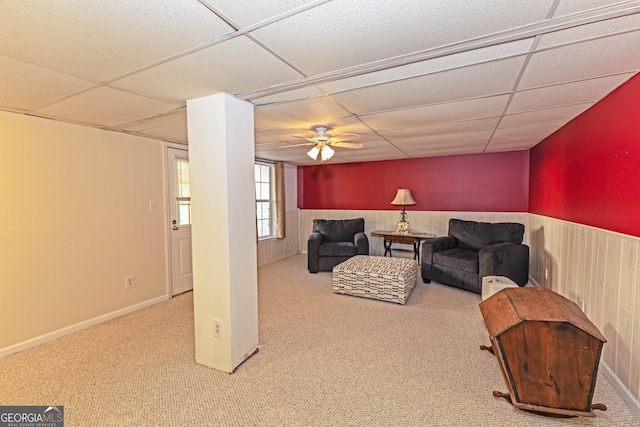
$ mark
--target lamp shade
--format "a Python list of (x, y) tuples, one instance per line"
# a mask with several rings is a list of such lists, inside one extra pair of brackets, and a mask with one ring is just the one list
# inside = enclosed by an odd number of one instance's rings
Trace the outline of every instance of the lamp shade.
[(316, 160), (320, 151), (321, 150), (317, 147), (319, 146), (314, 146), (307, 154), (311, 159)]
[(328, 160), (333, 156), (335, 152), (330, 146), (326, 145), (321, 149), (321, 162)]
[(391, 203), (393, 205), (398, 205), (402, 206), (411, 205), (416, 205), (415, 201), (412, 197), (410, 190), (402, 188), (397, 190), (397, 194)]

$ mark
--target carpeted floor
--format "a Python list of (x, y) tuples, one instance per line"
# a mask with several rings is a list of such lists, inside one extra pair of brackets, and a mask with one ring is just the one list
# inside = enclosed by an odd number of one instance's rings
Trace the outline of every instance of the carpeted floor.
[(494, 390), (507, 391), (494, 356), (478, 349), (480, 344), (490, 344), (479, 309), (480, 296), (438, 284), (424, 284), (420, 280), (405, 306), (333, 293), (331, 273), (309, 274), (306, 270), (306, 255), (299, 255), (259, 269), (259, 333), (261, 349), (230, 375), (194, 363), (193, 310), (192, 292), (157, 305), (7, 357), (0, 360), (0, 405), (64, 405), (66, 426), (490, 426), (639, 426), (639, 421), (603, 375), (599, 374), (593, 403), (606, 403), (608, 411), (596, 411), (596, 418), (553, 419), (515, 409), (504, 400), (491, 396)]

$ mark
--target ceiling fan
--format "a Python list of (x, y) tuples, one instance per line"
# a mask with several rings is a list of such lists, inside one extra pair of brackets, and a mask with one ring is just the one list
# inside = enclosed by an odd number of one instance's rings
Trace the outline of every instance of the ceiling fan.
[(328, 128), (324, 126), (320, 126), (315, 128), (316, 133), (310, 138), (298, 135), (291, 135), (297, 138), (307, 139), (310, 142), (299, 144), (295, 144), (278, 147), (279, 148), (285, 148), (301, 146), (313, 146), (307, 155), (314, 160), (317, 160), (319, 154), (321, 162), (328, 160), (334, 155), (335, 151), (332, 147), (336, 147), (354, 149), (361, 149), (364, 145), (360, 143), (356, 143), (344, 142), (346, 141), (359, 138), (359, 135), (354, 133), (348, 133), (335, 138), (333, 138), (331, 134), (327, 133)]

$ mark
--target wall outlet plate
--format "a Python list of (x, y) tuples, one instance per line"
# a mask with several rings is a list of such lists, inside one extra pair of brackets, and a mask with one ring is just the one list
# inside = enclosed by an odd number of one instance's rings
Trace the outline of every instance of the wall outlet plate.
[(215, 320), (214, 321), (214, 337), (222, 339), (224, 335), (224, 331), (222, 322)]
[(125, 279), (125, 289), (130, 289), (134, 287), (135, 287), (135, 276), (127, 276)]

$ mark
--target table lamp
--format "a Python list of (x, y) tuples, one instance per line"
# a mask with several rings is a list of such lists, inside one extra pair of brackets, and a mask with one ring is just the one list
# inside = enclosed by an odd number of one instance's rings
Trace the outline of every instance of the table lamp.
[(407, 220), (407, 215), (405, 209), (405, 205), (416, 205), (415, 201), (412, 197), (411, 193), (409, 189), (402, 188), (397, 190), (397, 194), (391, 203), (393, 205), (402, 206), (402, 210), (400, 215), (400, 219), (397, 224), (397, 232), (407, 234), (409, 233), (409, 224)]

